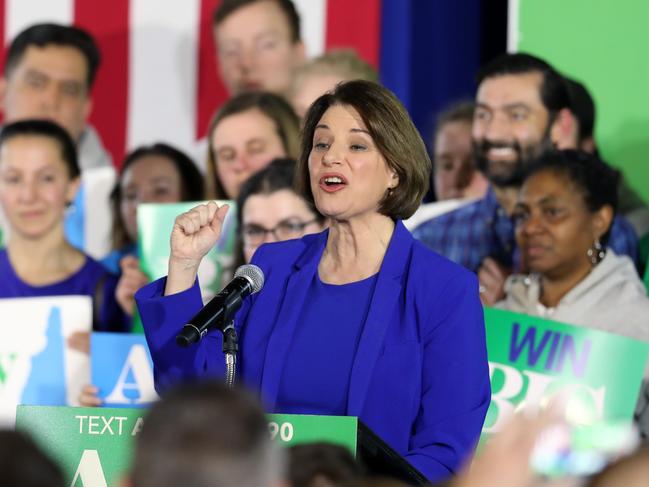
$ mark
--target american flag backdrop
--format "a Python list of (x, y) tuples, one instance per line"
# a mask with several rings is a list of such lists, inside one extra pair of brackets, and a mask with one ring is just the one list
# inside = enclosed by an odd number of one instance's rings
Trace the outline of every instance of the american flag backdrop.
[[(0, 0), (0, 33), (6, 45), (20, 31), (31, 24), (41, 22), (54, 22), (81, 26), (93, 34), (102, 51), (102, 62), (93, 91), (93, 107), (91, 122), (98, 130), (104, 143), (118, 165), (126, 151), (138, 145), (155, 141), (165, 141), (191, 151), (197, 140), (204, 136), (210, 117), (227, 95), (217, 75), (217, 64), (211, 26), (211, 15), (220, 0)], [(381, 12), (381, 0), (294, 0), (302, 18), (302, 34), (310, 57), (335, 47), (354, 47), (365, 60), (377, 67), (379, 60)], [(4, 64), (4, 49), (0, 61)]]

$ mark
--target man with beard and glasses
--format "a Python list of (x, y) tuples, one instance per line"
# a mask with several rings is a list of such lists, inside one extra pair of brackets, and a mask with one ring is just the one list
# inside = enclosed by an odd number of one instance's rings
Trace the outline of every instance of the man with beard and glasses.
[[(523, 168), (532, 160), (574, 130), (575, 119), (570, 110), (570, 98), (562, 76), (546, 62), (529, 54), (504, 54), (486, 66), (478, 73), (478, 86), (472, 136), (478, 168), (487, 176), (491, 185), (484, 198), (421, 224), (413, 230), (413, 235), (435, 251), (477, 273), (481, 283), (481, 296), (484, 304), (490, 305), (502, 298), (505, 279), (513, 270), (522, 271), (523, 267), (514, 239), (514, 225), (511, 215), (521, 183)], [(628, 255), (637, 261), (637, 236), (627, 221), (620, 217), (614, 219), (609, 246), (619, 255)]]

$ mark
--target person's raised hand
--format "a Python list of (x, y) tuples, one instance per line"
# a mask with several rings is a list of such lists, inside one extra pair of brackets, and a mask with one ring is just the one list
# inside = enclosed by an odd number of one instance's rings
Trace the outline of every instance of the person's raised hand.
[(511, 273), (510, 269), (506, 268), (490, 257), (486, 257), (483, 261), (478, 271), (478, 276), (480, 287), (480, 297), (483, 304), (487, 306), (492, 306), (497, 302), (505, 298), (505, 293), (504, 289), (507, 278)]
[(133, 256), (129, 255), (122, 258), (119, 263), (122, 273), (119, 279), (115, 292), (116, 300), (126, 314), (133, 316), (135, 304), (134, 296), (137, 291), (148, 283), (148, 277), (144, 274), (140, 268), (138, 259)]
[(225, 205), (220, 206), (215, 202), (211, 201), (206, 204), (202, 204), (178, 216), (174, 223), (171, 236), (171, 252), (169, 262), (169, 271), (164, 295), (174, 294), (185, 290), (192, 286), (196, 277), (198, 267), (202, 259), (217, 242), (221, 235), (221, 231), (229, 206)]

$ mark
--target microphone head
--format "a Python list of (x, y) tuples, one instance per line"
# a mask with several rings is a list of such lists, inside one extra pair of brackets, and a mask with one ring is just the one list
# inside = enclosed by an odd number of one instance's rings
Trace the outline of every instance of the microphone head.
[(251, 294), (255, 293), (262, 289), (265, 280), (263, 272), (258, 266), (251, 264), (247, 264), (239, 267), (235, 272), (234, 277), (243, 277), (249, 281), (252, 287)]

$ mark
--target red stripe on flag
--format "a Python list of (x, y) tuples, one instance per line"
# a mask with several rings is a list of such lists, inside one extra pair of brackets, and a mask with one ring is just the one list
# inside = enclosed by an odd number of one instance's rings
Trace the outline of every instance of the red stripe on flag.
[(198, 80), (196, 116), (197, 140), (205, 136), (212, 116), (216, 110), (229, 96), (227, 91), (218, 74), (216, 50), (213, 37), (212, 18), (213, 12), (221, 0), (201, 0), (199, 34), (199, 41), (197, 65), (197, 76)]
[(125, 153), (128, 124), (128, 87), (129, 65), (129, 0), (112, 0), (108, 2), (92, 0), (74, 0), (75, 9), (74, 14), (75, 24), (89, 31), (98, 43), (102, 58), (93, 89), (93, 108), (90, 120), (99, 133), (105, 146), (112, 155), (116, 166), (120, 166)]
[(379, 59), (381, 8), (381, 0), (327, 0), (326, 31), (325, 43), (327, 51), (333, 48), (354, 48), (363, 59), (378, 68)]
[(5, 43), (5, 32), (6, 4), (5, 0), (0, 0), (0, 39), (2, 42), (2, 47), (0, 50), (0, 65), (4, 70), (4, 63), (6, 56), (6, 51), (9, 43)]

